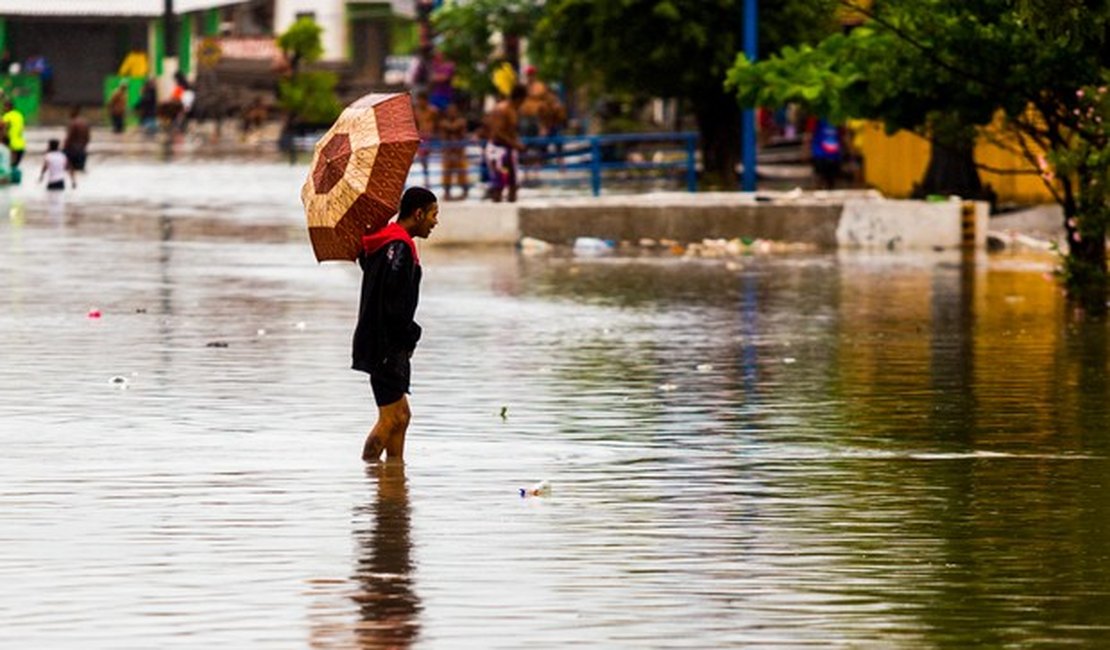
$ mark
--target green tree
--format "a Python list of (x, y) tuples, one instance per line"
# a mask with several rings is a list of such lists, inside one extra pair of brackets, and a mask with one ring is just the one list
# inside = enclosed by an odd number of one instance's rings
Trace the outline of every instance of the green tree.
[[(547, 0), (535, 41), (548, 60), (565, 61), (567, 76), (577, 82), (600, 83), (606, 91), (639, 93), (681, 99), (692, 111), (698, 126), (706, 184), (735, 188), (740, 146), (740, 107), (721, 84), (742, 46), (742, 0), (708, 0), (690, 1), (668, 0)], [(836, 29), (831, 0), (760, 0), (759, 50), (772, 52), (787, 44), (814, 41)]]
[(1106, 312), (1107, 271), (1105, 240), (1110, 214), (1107, 190), (1110, 168), (1110, 102), (1105, 89), (1110, 80), (1108, 36), (1110, 3), (1081, 0), (925, 0), (878, 3), (874, 10), (857, 7), (853, 0), (841, 0), (842, 5), (865, 14), (866, 24), (847, 35), (832, 35), (813, 47), (784, 48), (775, 56), (753, 63), (740, 56), (729, 74), (728, 83), (744, 105), (778, 105), (797, 101), (834, 120), (855, 117), (883, 120), (889, 129), (911, 128), (933, 139), (942, 151), (935, 149), (930, 172), (942, 176), (936, 168), (938, 161), (955, 157), (963, 168), (974, 164), (971, 148), (976, 136), (988, 136), (987, 126), (1001, 113), (1012, 149), (1027, 159), (1063, 208), (1068, 247), (1063, 262), (1063, 275), (1070, 294), (1094, 314)]
[(324, 71), (305, 71), (304, 66), (318, 61), (323, 53), (321, 36), (323, 29), (310, 18), (300, 18), (276, 40), (290, 63), (291, 73), (289, 77), (279, 81), (279, 103), (289, 115), (291, 121), (314, 125), (329, 124), (337, 118), (342, 109), (335, 91), (338, 80), (336, 73)]
[(515, 69), (519, 69), (521, 39), (533, 32), (543, 12), (543, 3), (539, 0), (471, 0), (467, 2), (448, 2), (432, 14), (433, 26), (442, 39), (438, 47), (446, 57), (456, 64), (456, 83), (475, 94), (489, 94), (495, 92), (489, 73), (495, 63), (493, 39), (495, 34), (499, 35), (503, 44), (503, 60), (508, 61)]

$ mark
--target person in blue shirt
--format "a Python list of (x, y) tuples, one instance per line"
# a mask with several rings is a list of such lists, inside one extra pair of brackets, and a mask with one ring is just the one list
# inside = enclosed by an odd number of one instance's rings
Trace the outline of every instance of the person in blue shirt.
[(835, 188), (836, 182), (841, 174), (841, 169), (845, 154), (843, 133), (840, 128), (820, 118), (816, 122), (809, 134), (810, 153), (818, 188), (830, 190)]

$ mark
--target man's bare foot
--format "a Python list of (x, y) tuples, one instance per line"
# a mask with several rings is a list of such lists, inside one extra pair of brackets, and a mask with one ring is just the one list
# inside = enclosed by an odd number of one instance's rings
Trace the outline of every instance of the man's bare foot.
[(365, 462), (370, 463), (378, 462), (384, 450), (385, 446), (382, 440), (377, 435), (370, 435), (365, 442), (362, 458)]

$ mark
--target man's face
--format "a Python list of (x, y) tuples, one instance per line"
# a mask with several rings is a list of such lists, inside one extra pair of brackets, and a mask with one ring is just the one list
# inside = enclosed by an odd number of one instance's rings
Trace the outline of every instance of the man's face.
[(438, 223), (438, 203), (433, 203), (423, 210), (418, 211), (417, 223), (418, 227), (417, 231), (414, 236), (424, 238), (428, 238), (432, 231)]

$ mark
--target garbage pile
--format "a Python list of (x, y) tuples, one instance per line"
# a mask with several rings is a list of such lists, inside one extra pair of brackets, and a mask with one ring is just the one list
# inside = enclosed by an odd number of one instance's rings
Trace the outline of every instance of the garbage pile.
[(704, 239), (699, 242), (680, 242), (676, 240), (643, 238), (636, 242), (605, 239), (594, 237), (579, 237), (568, 247), (525, 236), (519, 243), (519, 250), (525, 255), (538, 255), (569, 252), (575, 256), (588, 257), (616, 254), (627, 255), (642, 255), (646, 254), (695, 258), (723, 258), (759, 254), (812, 253), (819, 249), (812, 243), (789, 242), (747, 237), (739, 237), (731, 239)]

